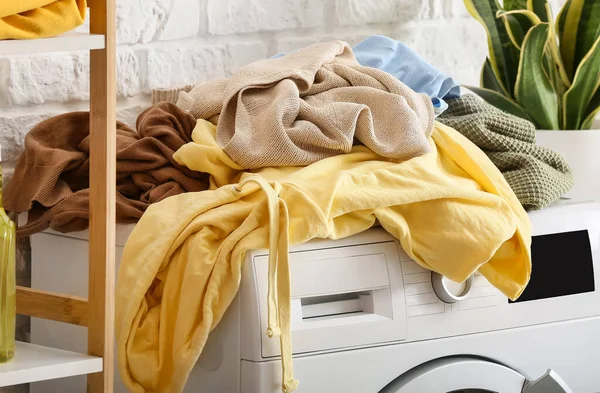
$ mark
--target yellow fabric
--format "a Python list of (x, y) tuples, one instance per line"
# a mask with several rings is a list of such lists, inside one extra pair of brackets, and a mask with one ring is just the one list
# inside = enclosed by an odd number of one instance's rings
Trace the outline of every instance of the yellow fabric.
[(87, 7), (86, 0), (6, 0), (0, 2), (0, 40), (9, 39), (32, 39), (50, 37), (64, 33), (73, 29), (82, 24), (83, 24)]
[(242, 264), (246, 250), (268, 248), (270, 252), (268, 308), (270, 333), (280, 334), (283, 373), (282, 390), (293, 391), (298, 383), (293, 378), (289, 319), (290, 297), (287, 246), (318, 238), (340, 239), (363, 231), (378, 223), (399, 240), (404, 250), (423, 266), (436, 271), (455, 281), (462, 281), (477, 270), (512, 300), (520, 296), (529, 279), (531, 230), (528, 216), (501, 174), (482, 151), (453, 129), (436, 122), (430, 142), (431, 153), (400, 163), (382, 158), (363, 146), (355, 146), (350, 153), (327, 158), (305, 167), (268, 168), (245, 173), (216, 145), (214, 125), (200, 119), (189, 143), (178, 150), (174, 158), (188, 168), (211, 173), (211, 190), (174, 196), (151, 206), (134, 229), (125, 247), (117, 284), (117, 329), (119, 369), (131, 392), (181, 392), (189, 374), (206, 343), (209, 332), (217, 325), (236, 294), (240, 284)]

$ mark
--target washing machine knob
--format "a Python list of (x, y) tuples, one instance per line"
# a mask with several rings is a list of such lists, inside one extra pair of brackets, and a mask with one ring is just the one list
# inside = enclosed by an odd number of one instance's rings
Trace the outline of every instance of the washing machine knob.
[(462, 300), (467, 298), (471, 290), (473, 282), (473, 274), (462, 283), (458, 283), (450, 280), (438, 273), (432, 271), (431, 276), (431, 280), (434, 291), (439, 299), (446, 303), (454, 303), (457, 301)]

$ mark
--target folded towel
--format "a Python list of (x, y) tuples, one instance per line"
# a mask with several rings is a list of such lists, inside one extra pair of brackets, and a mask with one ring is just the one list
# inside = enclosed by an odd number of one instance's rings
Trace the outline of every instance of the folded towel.
[(573, 175), (567, 162), (557, 153), (549, 149), (535, 144), (536, 130), (533, 123), (502, 111), (473, 95), (469, 94), (459, 98), (448, 100), (449, 108), (437, 120), (454, 128), (480, 147), (500, 170), (524, 207), (528, 210), (540, 209), (549, 205), (557, 200), (573, 186)]
[[(28, 211), (28, 224), (18, 228), (18, 237), (26, 236), (43, 230), (49, 227), (60, 232), (72, 232), (88, 228), (89, 210), (89, 112), (74, 112), (57, 116), (40, 123), (29, 132), (25, 140), (25, 149), (19, 158), (12, 178), (4, 191), (4, 201), (6, 209), (19, 213)], [(171, 157), (180, 147), (191, 140), (191, 133), (197, 121), (173, 104), (163, 103), (147, 109), (137, 118), (138, 133), (117, 121), (117, 202), (116, 211), (117, 221), (123, 223), (136, 222), (150, 204), (180, 193), (207, 189), (207, 176), (181, 166)]]
[(32, 39), (49, 37), (61, 34), (76, 28), (84, 22), (86, 11), (86, 0), (4, 0), (0, 2), (0, 40), (7, 39)]
[(261, 60), (247, 65), (230, 78), (200, 83), (188, 93), (181, 91), (177, 104), (197, 118), (208, 119), (217, 124), (217, 140), (227, 154), (244, 168), (307, 165), (327, 157), (351, 151), (355, 139), (383, 157), (400, 161), (426, 154), (430, 149), (427, 139), (432, 133), (434, 115), (432, 103), (426, 95), (416, 93), (393, 76), (377, 69), (361, 66), (355, 59), (349, 46), (340, 40), (327, 43), (315, 44), (282, 58)]
[(288, 244), (296, 244), (319, 238), (340, 239), (365, 231), (378, 222), (401, 243), (403, 249), (421, 265), (460, 283), (478, 270), (507, 296), (513, 299), (519, 296), (529, 281), (531, 267), (530, 258), (531, 230), (528, 216), (501, 174), (480, 149), (453, 129), (436, 122), (432, 136), (430, 153), (401, 163), (391, 162), (363, 146), (353, 146), (351, 153), (329, 157), (305, 167), (266, 168), (258, 171), (243, 171), (217, 146), (215, 126), (200, 119), (192, 135), (193, 141), (178, 150), (175, 157), (183, 166), (211, 174), (211, 191), (177, 195), (150, 206), (129, 237), (122, 256), (116, 293), (116, 323), (118, 366), (124, 382), (131, 392), (181, 392), (209, 336), (237, 294), (245, 253), (253, 249), (269, 249), (266, 335), (281, 339), (282, 388), (291, 393), (298, 384), (293, 376), (290, 316), (290, 273), (288, 261)]

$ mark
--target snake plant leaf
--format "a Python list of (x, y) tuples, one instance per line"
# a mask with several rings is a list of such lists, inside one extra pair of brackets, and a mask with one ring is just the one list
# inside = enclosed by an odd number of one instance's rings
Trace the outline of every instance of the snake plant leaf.
[(590, 103), (586, 112), (586, 117), (582, 124), (581, 129), (590, 129), (594, 121), (599, 114), (600, 116), (600, 89), (597, 89), (593, 97), (590, 101)]
[(575, 74), (572, 85), (563, 97), (563, 125), (564, 129), (578, 129), (584, 120), (585, 113), (592, 100), (600, 86), (600, 36), (594, 44), (594, 45), (582, 60)]
[(582, 130), (589, 130), (593, 126), (594, 122), (599, 115), (600, 113), (600, 106), (597, 106), (595, 110), (590, 113), (583, 122), (581, 127), (579, 128)]
[(526, 15), (519, 11), (510, 11), (510, 12), (499, 10), (496, 17), (502, 18), (509, 37), (517, 49), (520, 49), (526, 33), (534, 24), (528, 15)]
[[(515, 16), (519, 15), (523, 17), (526, 17), (529, 21), (529, 25), (536, 25), (543, 22), (542, 21), (536, 14), (531, 11), (527, 10), (519, 10), (507, 11), (499, 10), (496, 14), (497, 17), (499, 17), (507, 15), (511, 15)], [(530, 29), (525, 29), (525, 34), (528, 30)]]
[(560, 41), (562, 41), (562, 39), (564, 31), (564, 27), (567, 13), (571, 0), (567, 0), (559, 12), (556, 23), (557, 34)]
[(519, 70), (515, 86), (515, 96), (518, 102), (525, 108), (527, 112), (533, 119), (537, 127), (543, 129), (559, 129), (558, 112), (558, 99), (555, 90), (545, 74), (543, 66), (544, 54), (544, 50), (549, 38), (549, 23), (542, 23), (533, 27), (527, 34), (523, 43), (520, 59)]
[[(560, 98), (560, 94), (556, 88), (556, 82), (561, 83), (560, 78), (558, 74), (557, 68), (553, 58), (550, 52), (546, 50), (544, 53), (542, 64), (543, 66), (544, 74), (554, 87), (557, 94)], [(563, 89), (563, 92), (567, 89)], [(560, 103), (560, 99), (558, 102)]]
[(510, 42), (506, 29), (502, 20), (496, 18), (496, 14), (500, 8), (497, 0), (464, 0), (466, 7), (470, 14), (485, 27), (488, 39), (489, 56), (492, 68), (498, 80), (511, 98), (513, 94), (514, 85), (518, 68), (518, 51)]
[(566, 8), (564, 12), (564, 25), (558, 29), (563, 32), (560, 37), (560, 47), (561, 55), (568, 77), (572, 78), (576, 70), (575, 58), (575, 54), (577, 42), (577, 36), (578, 28), (582, 13), (584, 0), (571, 0)]
[(497, 79), (493, 71), (490, 60), (486, 56), (486, 60), (482, 68), (480, 78), (480, 84), (483, 88), (495, 91), (503, 95), (506, 95), (506, 93), (503, 89), (503, 87)]
[(473, 86), (464, 86), (495, 107), (509, 113), (529, 121), (533, 121), (527, 113), (525, 109), (515, 102), (501, 94), (492, 90), (477, 87)]
[(508, 11), (516, 10), (521, 9), (527, 9), (527, 0), (504, 0), (503, 3), (503, 8)]
[(574, 63), (574, 70), (576, 70), (578, 65), (591, 49), (597, 39), (600, 35), (600, 0), (587, 0), (583, 2), (583, 6), (581, 14), (582, 16), (579, 22), (577, 32), (577, 40), (575, 48)]
[(547, 1), (545, 0), (527, 0), (527, 9), (537, 15), (542, 22), (549, 22), (552, 16), (547, 13), (547, 7), (546, 9)]
[(525, 34), (524, 30), (518, 20), (514, 16), (510, 15), (503, 11), (499, 11), (498, 16), (502, 18), (509, 37), (514, 46), (520, 50), (522, 42), (524, 38)]
[(559, 49), (557, 39), (556, 27), (553, 21), (553, 17), (550, 5), (546, 3), (546, 9), (549, 16), (549, 23), (550, 27), (549, 34), (550, 34), (548, 46), (550, 50), (551, 56), (555, 64), (557, 69), (555, 73), (560, 77), (560, 80), (555, 77), (553, 85), (557, 88), (557, 92), (560, 97), (571, 84), (569, 77), (566, 72)]

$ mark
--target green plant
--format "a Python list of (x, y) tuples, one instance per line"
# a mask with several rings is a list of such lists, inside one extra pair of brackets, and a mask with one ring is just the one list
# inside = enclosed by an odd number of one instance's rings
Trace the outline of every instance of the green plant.
[(600, 109), (600, 0), (567, 0), (555, 22), (549, 5), (546, 0), (504, 0), (502, 8), (497, 0), (463, 0), (471, 15), (485, 27), (488, 39), (489, 54), (481, 70), (480, 87), (465, 86), (487, 101), (503, 110), (532, 121), (538, 129), (589, 129)]

